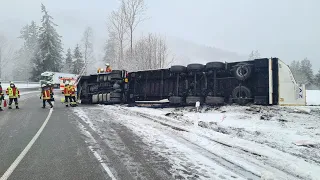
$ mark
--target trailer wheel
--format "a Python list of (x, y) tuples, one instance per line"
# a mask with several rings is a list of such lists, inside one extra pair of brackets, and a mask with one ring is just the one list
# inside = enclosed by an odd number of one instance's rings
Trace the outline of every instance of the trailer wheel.
[(206, 104), (213, 105), (220, 105), (224, 104), (224, 99), (225, 98), (221, 97), (207, 96), (205, 100)]
[(237, 64), (235, 69), (234, 71), (234, 75), (238, 80), (243, 81), (250, 77), (252, 72), (252, 69), (250, 65), (246, 63), (241, 63)]
[(186, 71), (186, 67), (184, 66), (178, 65), (174, 65), (176, 66), (171, 66), (170, 71), (171, 72), (178, 73), (185, 72)]
[(203, 71), (204, 67), (204, 65), (202, 64), (189, 64), (187, 67), (187, 71), (192, 72), (199, 72)]
[(212, 70), (223, 69), (225, 68), (225, 63), (221, 62), (210, 62), (208, 63), (207, 63), (205, 67), (206, 71)]
[(169, 98), (169, 103), (172, 104), (183, 104), (184, 103), (183, 98), (183, 97), (176, 96), (172, 96), (170, 97)]
[(244, 86), (239, 86), (235, 88), (232, 93), (232, 97), (233, 97), (235, 102), (238, 104), (242, 105), (247, 104), (250, 100), (246, 98), (251, 98), (252, 96), (250, 89)]
[(201, 104), (202, 103), (204, 102), (204, 98), (203, 97), (193, 96), (188, 96), (186, 99), (186, 104), (190, 105), (194, 105), (198, 100)]

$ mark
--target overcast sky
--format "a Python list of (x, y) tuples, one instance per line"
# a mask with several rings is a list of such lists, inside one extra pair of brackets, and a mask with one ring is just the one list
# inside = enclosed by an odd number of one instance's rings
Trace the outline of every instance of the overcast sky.
[[(207, 45), (243, 54), (248, 54), (251, 50), (256, 49), (260, 51), (261, 55), (267, 57), (276, 56), (287, 61), (296, 60), (300, 60), (307, 56), (311, 60), (318, 70), (320, 63), (320, 21), (319, 0), (146, 0), (148, 7), (147, 15), (151, 18), (140, 26), (139, 31), (148, 32), (158, 32), (170, 36), (174, 36), (195, 42), (201, 44)], [(18, 27), (33, 20), (40, 21), (41, 15), (40, 3), (43, 2), (46, 6), (50, 14), (55, 18), (55, 22), (59, 25), (58, 30), (64, 38), (63, 39), (65, 46), (73, 46), (79, 41), (86, 25), (92, 26), (96, 34), (97, 40), (104, 41), (107, 35), (106, 26), (108, 14), (119, 5), (117, 0), (21, 0), (0, 0), (0, 32), (10, 33), (13, 37), (17, 36), (20, 30)], [(16, 26), (16, 30), (11, 28)]]

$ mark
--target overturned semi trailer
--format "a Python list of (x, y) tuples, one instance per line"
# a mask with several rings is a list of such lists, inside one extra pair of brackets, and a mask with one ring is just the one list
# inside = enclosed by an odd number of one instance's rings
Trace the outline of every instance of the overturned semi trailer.
[(220, 105), (228, 103), (244, 104), (251, 103), (262, 105), (306, 105), (305, 92), (305, 87), (296, 83), (291, 72), (289, 67), (278, 58), (262, 58), (249, 61), (234, 62), (230, 63), (216, 62), (210, 62), (205, 65), (201, 64), (190, 64), (187, 66), (172, 66), (167, 69), (161, 69), (132, 72), (129, 73), (124, 70), (117, 70), (110, 73), (96, 74), (82, 77), (78, 84), (79, 92), (79, 97), (83, 103), (92, 104), (99, 103), (103, 104), (122, 103), (133, 103), (139, 101), (156, 101), (164, 99), (168, 99), (170, 104), (175, 105), (193, 105), (198, 101), (205, 104), (212, 105)]

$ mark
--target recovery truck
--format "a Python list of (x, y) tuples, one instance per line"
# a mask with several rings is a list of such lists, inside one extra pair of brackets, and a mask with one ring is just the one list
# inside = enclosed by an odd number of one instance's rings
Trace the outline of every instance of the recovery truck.
[(60, 78), (78, 78), (78, 75), (74, 74), (65, 73), (57, 72), (51, 72), (47, 71), (42, 73), (41, 72), (40, 82), (39, 80), (40, 86), (40, 88), (42, 84), (47, 84), (51, 83), (53, 86), (53, 87), (57, 89), (60, 88)]

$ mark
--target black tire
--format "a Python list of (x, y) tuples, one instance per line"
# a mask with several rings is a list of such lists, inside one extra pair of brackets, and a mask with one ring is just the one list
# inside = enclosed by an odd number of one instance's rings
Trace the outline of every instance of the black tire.
[(220, 105), (224, 104), (224, 99), (223, 97), (219, 97), (207, 96), (205, 100), (205, 103), (209, 105)]
[(173, 96), (169, 97), (169, 100), (170, 104), (182, 104), (183, 102), (183, 97), (176, 96)]
[(211, 62), (207, 63), (205, 67), (206, 71), (212, 70), (225, 69), (225, 63), (221, 62)]
[(249, 64), (245, 63), (241, 63), (237, 64), (235, 69), (234, 70), (234, 74), (235, 78), (241, 81), (243, 81), (247, 79), (251, 76), (252, 71), (252, 67)]
[(195, 104), (198, 100), (201, 104), (202, 103), (204, 102), (204, 98), (203, 97), (193, 96), (188, 96), (186, 99), (186, 104), (191, 105), (195, 105)]
[(203, 71), (205, 66), (202, 64), (189, 64), (187, 67), (187, 71), (192, 72), (199, 72)]
[(252, 96), (250, 89), (244, 86), (239, 86), (235, 88), (232, 92), (232, 96), (234, 99), (234, 100), (236, 103), (241, 105), (246, 104), (251, 100), (246, 98), (251, 98)]
[(184, 66), (178, 65), (174, 65), (176, 66), (171, 66), (170, 71), (171, 72), (177, 73), (181, 73), (186, 71), (186, 67)]

